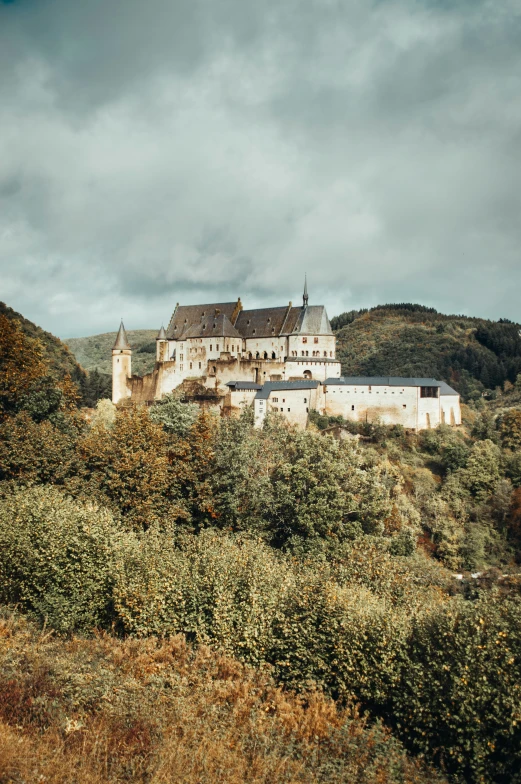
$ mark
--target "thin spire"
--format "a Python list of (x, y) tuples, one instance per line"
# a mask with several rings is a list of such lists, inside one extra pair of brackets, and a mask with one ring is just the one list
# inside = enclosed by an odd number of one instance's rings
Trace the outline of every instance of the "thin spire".
[(159, 340), (165, 340), (166, 338), (166, 332), (164, 328), (164, 327), (163, 323), (162, 325), (156, 339)]
[(307, 307), (308, 305), (308, 300), (307, 279), (307, 274), (305, 274), (305, 280), (303, 298), (303, 307)]
[(127, 336), (122, 319), (120, 326), (113, 349), (124, 350), (129, 350), (130, 346), (128, 342)]

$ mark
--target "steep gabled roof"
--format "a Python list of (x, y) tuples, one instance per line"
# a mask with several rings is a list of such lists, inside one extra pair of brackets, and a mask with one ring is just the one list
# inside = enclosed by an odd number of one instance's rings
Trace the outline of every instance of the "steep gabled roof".
[(324, 306), (308, 306), (300, 310), (300, 316), (292, 332), (310, 335), (333, 335), (330, 323)]
[(193, 326), (206, 323), (213, 320), (217, 315), (224, 314), (233, 324), (233, 317), (238, 305), (238, 302), (229, 302), (225, 303), (214, 303), (198, 305), (182, 306), (177, 306), (171, 318), (167, 331), (167, 339), (180, 339), (184, 332)]
[(299, 310), (286, 307), (280, 307), (246, 310), (241, 311), (238, 317), (235, 325), (243, 338), (262, 337), (276, 337), (280, 335), (286, 319), (289, 310)]
[(239, 332), (233, 326), (229, 319), (223, 313), (214, 318), (203, 318), (200, 322), (189, 327), (183, 332), (181, 338), (183, 339), (199, 337), (227, 337), (241, 339)]
[(124, 325), (122, 320), (120, 326), (113, 349), (114, 350), (130, 350), (130, 345), (129, 345)]

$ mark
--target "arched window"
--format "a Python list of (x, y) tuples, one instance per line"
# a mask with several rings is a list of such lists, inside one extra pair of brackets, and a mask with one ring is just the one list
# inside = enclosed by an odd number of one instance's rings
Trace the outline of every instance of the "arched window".
[(276, 355), (274, 351), (273, 350), (271, 357), (273, 360), (276, 359)]
[(324, 357), (327, 357), (327, 351), (324, 351)]
[(256, 359), (259, 359), (260, 357), (258, 350), (256, 353)]
[(248, 357), (251, 361), (253, 358), (252, 352), (249, 352)]
[(304, 374), (304, 378), (309, 379), (313, 378), (312, 377), (312, 374), (310, 370), (305, 370), (303, 376)]
[(263, 356), (265, 360), (268, 359), (268, 353), (265, 351), (263, 355)]

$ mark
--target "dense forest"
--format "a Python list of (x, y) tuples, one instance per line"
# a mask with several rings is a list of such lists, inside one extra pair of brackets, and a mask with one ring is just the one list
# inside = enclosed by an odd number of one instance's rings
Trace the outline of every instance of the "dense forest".
[[(397, 782), (521, 783), (521, 405), (521, 375), (506, 379), (491, 401), (470, 394), (462, 428), (441, 427), (415, 434), (376, 423), (358, 425), (313, 414), (309, 429), (299, 432), (274, 413), (256, 430), (249, 409), (238, 418), (221, 418), (171, 394), (154, 407), (117, 407), (101, 399), (90, 417), (81, 408), (81, 393), (70, 377), (53, 375), (42, 344), (17, 321), (0, 315), (0, 704), (0, 781), (163, 782)], [(366, 313), (341, 327), (339, 335), (363, 323), (380, 318)], [(511, 343), (492, 330), (487, 338), (497, 348)], [(411, 311), (421, 328), (427, 313)]]
[(383, 375), (433, 377), (445, 381), (458, 390), (466, 401), (477, 400), (483, 393), (494, 398), (497, 388), (502, 388), (505, 382), (514, 383), (521, 370), (521, 326), (504, 319), (497, 322), (463, 316), (449, 316), (441, 314), (432, 308), (408, 303), (403, 303), (347, 312), (332, 319), (331, 324), (337, 335), (337, 355), (342, 363), (342, 372), (346, 375)]

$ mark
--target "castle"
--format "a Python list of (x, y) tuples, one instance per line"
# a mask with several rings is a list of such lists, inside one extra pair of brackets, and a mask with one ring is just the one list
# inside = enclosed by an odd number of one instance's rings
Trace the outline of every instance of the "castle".
[(219, 408), (223, 414), (234, 414), (247, 405), (254, 405), (255, 425), (260, 427), (268, 411), (277, 411), (299, 427), (306, 427), (310, 410), (360, 421), (378, 419), (387, 424), (401, 424), (408, 429), (421, 430), (444, 422), (454, 425), (461, 424), (459, 395), (447, 385), (434, 379), (376, 378), (342, 378), (340, 362), (336, 357), (336, 341), (324, 306), (309, 305), (306, 281), (301, 305), (245, 310), (241, 301), (176, 307), (166, 330), (162, 325), (156, 340), (156, 363), (153, 371), (141, 377), (131, 375), (131, 350), (122, 321), (112, 352), (113, 384), (113, 403), (121, 403), (128, 399), (140, 403), (152, 404), (179, 387), (188, 398)]

